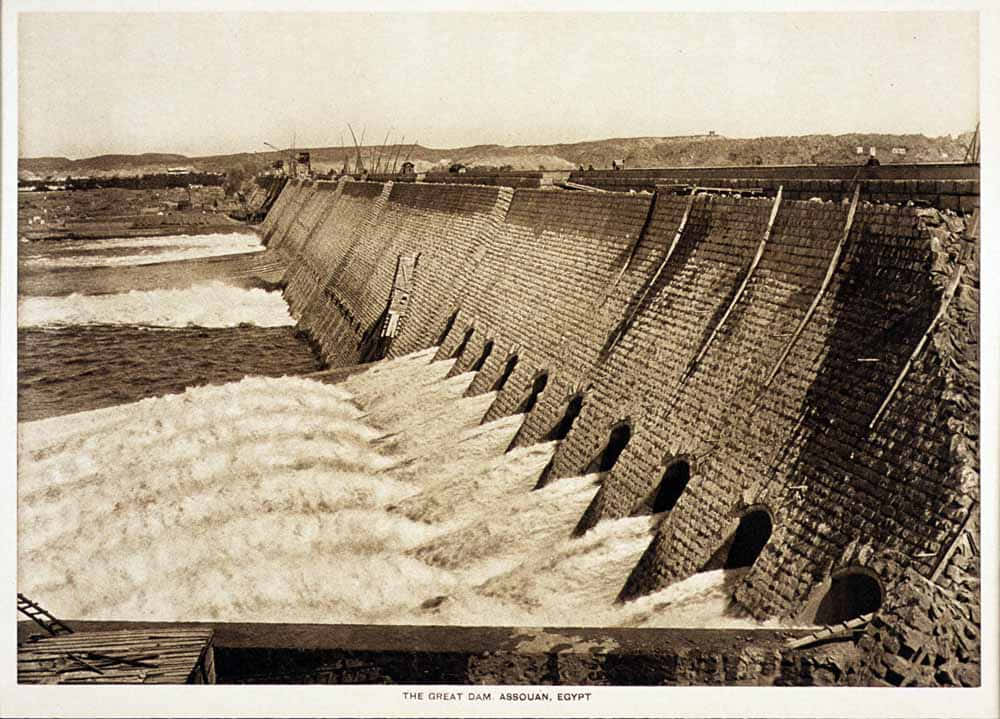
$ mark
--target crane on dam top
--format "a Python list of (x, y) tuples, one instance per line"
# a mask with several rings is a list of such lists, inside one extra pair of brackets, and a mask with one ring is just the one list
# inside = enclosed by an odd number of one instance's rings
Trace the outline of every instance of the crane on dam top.
[[(355, 173), (363, 173), (365, 170), (364, 164), (362, 156), (361, 145), (358, 141), (353, 129), (349, 123), (346, 123), (351, 134), (356, 150), (355, 168), (354, 169)], [(361, 142), (363, 142), (366, 129), (363, 127)]]

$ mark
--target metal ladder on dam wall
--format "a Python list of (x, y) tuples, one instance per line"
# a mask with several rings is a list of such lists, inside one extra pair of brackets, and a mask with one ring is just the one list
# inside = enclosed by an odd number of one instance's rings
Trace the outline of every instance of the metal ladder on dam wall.
[(74, 630), (46, 610), (38, 604), (32, 601), (20, 593), (17, 593), (17, 607), (18, 611), (26, 615), (50, 634), (54, 636), (74, 633)]
[(414, 272), (419, 258), (419, 254), (412, 255), (402, 254), (397, 257), (397, 264), (387, 310), (379, 332), (380, 337), (386, 340), (390, 340), (395, 337), (399, 329), (399, 324), (406, 311), (413, 285)]

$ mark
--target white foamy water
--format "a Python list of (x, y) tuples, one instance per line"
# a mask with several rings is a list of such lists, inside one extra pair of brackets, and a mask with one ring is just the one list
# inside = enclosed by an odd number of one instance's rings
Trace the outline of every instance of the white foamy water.
[(179, 235), (160, 237), (117, 238), (96, 240), (74, 240), (39, 243), (22, 251), (26, 266), (51, 267), (102, 267), (131, 266), (245, 253), (260, 252), (265, 249), (257, 235), (241, 233), (212, 233), (199, 235)]
[(183, 289), (166, 289), (99, 295), (40, 296), (20, 297), (18, 301), (18, 327), (52, 327), (97, 324), (130, 325), (165, 327), (197, 326), (210, 328), (233, 327), (243, 323), (264, 327), (292, 326), (294, 322), (280, 292), (238, 288), (219, 282), (210, 282)]
[(523, 419), (519, 414), (481, 426), (479, 422), (495, 395), (462, 398), (473, 374), (444, 379), (452, 362), (429, 363), (433, 350), (381, 364), (334, 387), (304, 378), (249, 378), (237, 383), (191, 389), (181, 394), (19, 425), (19, 590), (68, 619), (196, 620), (544, 626), (760, 626), (729, 611), (730, 586), (742, 572), (708, 572), (632, 603), (615, 604), (617, 593), (649, 542), (659, 516), (604, 521), (579, 539), (569, 535), (597, 490), (595, 476), (569, 477), (532, 490), (557, 445), (551, 442), (504, 452)]

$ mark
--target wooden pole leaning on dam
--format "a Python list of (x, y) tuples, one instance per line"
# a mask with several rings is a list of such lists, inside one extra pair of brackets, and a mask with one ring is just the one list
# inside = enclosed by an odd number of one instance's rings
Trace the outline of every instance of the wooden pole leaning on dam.
[[(966, 267), (965, 257), (969, 246), (967, 243), (962, 249), (956, 273), (943, 293), (938, 311), (900, 372), (892, 387), (868, 426), (873, 430), (877, 424), (899, 389), (917, 358), (921, 353), (934, 330), (945, 314), (957, 290)], [(972, 225), (974, 229), (966, 236), (971, 240), (978, 237), (979, 229), (979, 213), (978, 208), (974, 214)]]
[[(640, 309), (648, 293), (655, 285), (667, 264), (673, 255), (686, 227), (696, 196), (697, 186), (692, 191), (681, 220), (665, 255), (651, 279), (644, 283), (640, 296), (620, 325), (620, 330), (608, 348), (608, 353), (616, 346), (628, 330)], [(612, 285), (612, 289), (618, 284), (630, 265), (634, 256), (641, 238), (641, 233), (633, 246), (628, 259)], [(610, 290), (605, 296), (605, 301), (610, 295)], [(653, 206), (657, 200), (654, 194)], [(649, 212), (652, 213), (652, 205)]]
[(855, 184), (853, 196), (841, 237), (831, 257), (826, 273), (819, 289), (802, 319), (786, 345), (764, 384), (764, 388), (769, 387), (816, 310), (822, 298), (829, 287), (852, 228), (860, 194), (860, 184)]
[(779, 186), (765, 231), (749, 267), (738, 289), (724, 313), (709, 335), (692, 363), (692, 367), (697, 366), (709, 349), (718, 333), (725, 324), (733, 310), (743, 296), (745, 290), (759, 263), (771, 234), (773, 227), (782, 199), (783, 186)]

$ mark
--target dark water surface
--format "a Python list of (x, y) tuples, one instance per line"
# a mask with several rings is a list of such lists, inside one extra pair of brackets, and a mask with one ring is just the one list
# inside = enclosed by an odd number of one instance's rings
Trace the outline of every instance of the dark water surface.
[(153, 264), (115, 267), (34, 267), (23, 264), (18, 267), (18, 296), (65, 296), (73, 293), (93, 295), (97, 294), (122, 293), (135, 290), (172, 289), (188, 287), (199, 282), (218, 280), (237, 287), (249, 288), (258, 287), (269, 289), (282, 279), (284, 264), (271, 252), (257, 252), (179, 261), (167, 261)]
[(87, 325), (64, 328), (20, 328), (18, 332), (18, 421), (26, 421), (131, 402), (144, 398), (183, 391), (188, 386), (234, 381), (251, 374), (273, 376), (299, 374), (320, 369), (321, 365), (309, 346), (293, 327), (264, 328), (244, 325), (228, 328), (150, 328), (115, 325)]
[[(292, 326), (262, 327), (250, 324), (218, 328), (188, 326), (183, 328), (151, 327), (128, 323), (128, 317), (113, 324), (90, 324), (18, 327), (18, 420), (25, 421), (105, 407), (183, 391), (186, 387), (236, 381), (248, 375), (278, 376), (306, 373), (323, 367), (303, 335)], [(18, 296), (104, 295), (160, 289), (185, 289), (211, 280), (242, 288), (276, 289), (285, 268), (269, 251), (175, 260), (179, 253), (190, 251), (192, 243), (205, 243), (207, 254), (240, 243), (254, 245), (256, 237), (245, 232), (240, 236), (130, 238), (126, 240), (29, 242), (19, 247)], [(164, 261), (146, 265), (98, 266), (103, 258), (126, 254), (142, 255), (139, 259), (162, 257)], [(76, 254), (83, 264), (71, 267), (38, 265), (32, 262), (58, 260)]]

